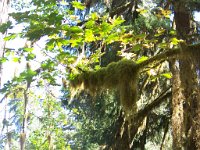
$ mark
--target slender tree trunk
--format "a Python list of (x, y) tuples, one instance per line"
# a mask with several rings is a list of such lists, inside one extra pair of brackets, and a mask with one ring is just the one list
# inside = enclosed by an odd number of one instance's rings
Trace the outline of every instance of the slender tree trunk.
[(24, 90), (24, 108), (23, 117), (22, 124), (22, 128), (20, 136), (20, 150), (25, 150), (25, 145), (26, 137), (27, 123), (27, 115), (28, 111), (27, 113), (28, 98), (28, 92), (29, 86), (26, 87), (28, 88)]
[[(4, 24), (8, 19), (8, 9), (10, 0), (1, 0), (0, 3), (0, 26), (3, 22)], [(5, 41), (3, 39), (5, 36), (5, 34), (0, 33), (0, 58), (4, 57), (4, 55)], [(0, 87), (1, 89), (1, 84), (2, 68), (2, 64), (0, 61)]]
[(183, 95), (180, 88), (181, 84), (179, 70), (176, 65), (176, 61), (174, 59), (171, 64), (171, 70), (173, 75), (172, 84), (172, 106), (173, 110), (172, 115), (172, 127), (173, 145), (173, 149), (176, 150), (180, 150), (182, 149), (183, 139), (183, 135), (182, 137), (183, 131)]
[[(6, 22), (7, 22), (8, 18), (8, 11), (10, 0), (1, 0), (0, 3), (0, 25)], [(0, 59), (4, 57), (5, 45), (6, 44), (3, 38), (5, 37), (5, 34), (0, 33)], [(7, 132), (7, 140), (9, 149), (11, 149), (12, 145), (12, 140), (11, 142), (12, 137), (11, 133), (8, 131), (8, 127), (6, 124)], [(0, 62), (0, 90), (1, 88), (1, 84), (2, 84), (1, 80), (2, 76), (2, 62)], [(5, 109), (5, 116), (7, 112)], [(5, 118), (3, 119), (6, 119), (6, 115)], [(6, 104), (7, 106), (7, 101)]]

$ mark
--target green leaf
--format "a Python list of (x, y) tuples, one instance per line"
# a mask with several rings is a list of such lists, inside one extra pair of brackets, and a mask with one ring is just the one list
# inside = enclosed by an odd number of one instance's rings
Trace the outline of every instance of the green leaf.
[(68, 56), (67, 61), (69, 64), (74, 63), (77, 58), (73, 56), (70, 57), (69, 58)]
[(97, 13), (95, 12), (91, 14), (92, 21), (93, 20), (97, 20), (99, 17)]
[(26, 12), (22, 12), (10, 13), (10, 17), (11, 16), (19, 23), (26, 22), (30, 21), (30, 16), (29, 18), (30, 11), (24, 11)]
[(173, 78), (172, 77), (172, 73), (170, 72), (168, 73), (164, 73), (160, 75), (164, 77), (166, 78), (169, 79)]
[(135, 10), (140, 13), (142, 15), (143, 15), (148, 12), (148, 10), (143, 8), (140, 8)]
[(37, 72), (33, 70), (29, 69), (27, 71), (27, 76), (33, 77), (33, 76), (37, 75)]
[(72, 109), (73, 113), (78, 114), (79, 113), (77, 108), (74, 108)]
[(61, 29), (67, 31), (69, 30), (70, 26), (67, 24), (63, 24), (62, 26), (61, 24)]
[(52, 70), (55, 66), (55, 65), (54, 61), (50, 60), (46, 60), (48, 61), (42, 63), (41, 65), (42, 69), (47, 70)]
[(93, 30), (86, 29), (85, 32), (85, 41), (87, 42), (91, 42), (95, 41), (95, 37), (92, 31)]
[(77, 38), (79, 39), (72, 39), (68, 42), (70, 42), (72, 47), (79, 47), (81, 44), (82, 46), (83, 40), (82, 38)]
[(171, 30), (169, 34), (172, 35), (176, 35), (176, 31), (175, 30)]
[(7, 30), (12, 28), (12, 22), (10, 21), (7, 22), (0, 25), (0, 31), (3, 35)]
[(144, 34), (139, 34), (135, 36), (135, 38), (140, 39), (144, 39), (146, 36), (145, 32)]
[(95, 25), (95, 21), (94, 20), (90, 20), (85, 23), (86, 28), (93, 28)]
[(100, 26), (100, 28), (102, 32), (102, 33), (106, 33), (106, 34), (101, 35), (103, 36), (107, 36), (107, 34), (108, 33), (112, 30), (112, 26), (108, 23), (107, 22), (103, 22)]
[(4, 40), (7, 41), (15, 39), (17, 36), (17, 34), (14, 33), (10, 34), (10, 35), (5, 37)]
[(23, 51), (26, 52), (32, 52), (33, 50), (33, 48), (23, 48)]
[(16, 57), (15, 56), (12, 60), (14, 61), (12, 62), (19, 62), (20, 60), (20, 58)]
[(164, 34), (166, 30), (161, 28), (159, 29), (157, 29), (157, 33), (153, 36), (158, 37)]
[(52, 51), (55, 47), (56, 40), (54, 39), (50, 39), (46, 44), (46, 49)]
[(69, 32), (70, 31), (73, 33), (80, 33), (84, 31), (79, 27), (77, 26), (71, 26), (73, 27), (69, 28)]
[(125, 20), (121, 17), (118, 17), (112, 21), (112, 24), (115, 26), (122, 24)]
[(33, 77), (37, 75), (37, 72), (34, 71), (30, 69), (27, 70), (21, 73), (19, 78), (27, 80), (29, 82), (31, 82), (33, 78)]
[(136, 62), (138, 64), (147, 60), (149, 58), (147, 56), (143, 56), (139, 58)]
[(176, 38), (171, 38), (171, 43), (174, 45), (176, 45), (181, 41)]
[(83, 10), (85, 9), (85, 7), (82, 3), (75, 1), (73, 1), (71, 2), (73, 7), (78, 9)]
[(72, 150), (69, 144), (67, 147), (67, 150)]
[(8, 59), (4, 57), (3, 57), (1, 58), (0, 59), (0, 63), (3, 63), (7, 61)]
[(26, 58), (27, 61), (32, 60), (36, 57), (36, 55), (32, 53), (29, 53)]
[(100, 65), (95, 65), (94, 70), (98, 70), (102, 68), (101, 67)]
[(136, 52), (140, 50), (141, 50), (142, 46), (141, 44), (137, 44), (133, 46), (132, 51)]
[(107, 44), (109, 44), (120, 40), (120, 38), (117, 33), (112, 33), (114, 34), (109, 34), (107, 38), (106, 39)]
[(166, 48), (168, 46), (167, 43), (159, 43), (158, 46), (160, 48)]

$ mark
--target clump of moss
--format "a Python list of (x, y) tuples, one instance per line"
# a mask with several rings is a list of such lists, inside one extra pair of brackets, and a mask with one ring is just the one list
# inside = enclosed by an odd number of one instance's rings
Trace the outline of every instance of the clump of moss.
[(85, 72), (76, 76), (73, 80), (70, 81), (71, 85), (72, 91), (78, 92), (83, 90), (87, 90), (93, 95), (94, 95), (98, 92), (99, 92), (103, 89), (118, 89), (120, 93), (120, 102), (124, 111), (127, 115), (130, 115), (136, 111), (137, 87), (138, 72), (139, 70), (138, 66), (133, 61), (129, 60), (119, 60), (121, 61), (111, 63), (106, 67), (101, 68), (97, 71), (91, 71)]

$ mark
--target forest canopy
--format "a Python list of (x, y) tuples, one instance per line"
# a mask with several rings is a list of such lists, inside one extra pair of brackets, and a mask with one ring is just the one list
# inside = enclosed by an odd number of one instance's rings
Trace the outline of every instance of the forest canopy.
[(200, 51), (199, 34), (200, 26), (196, 16), (199, 16), (200, 4), (199, 0), (156, 0), (152, 1), (146, 0), (128, 0), (124, 1), (118, 0), (103, 0), (99, 1), (93, 0), (32, 0), (28, 1), (18, 0), (2, 0), (0, 5), (0, 83), (2, 123), (1, 128), (0, 149), (41, 150), (55, 150), (59, 149), (76, 150), (118, 150), (153, 149), (196, 150), (200, 149)]

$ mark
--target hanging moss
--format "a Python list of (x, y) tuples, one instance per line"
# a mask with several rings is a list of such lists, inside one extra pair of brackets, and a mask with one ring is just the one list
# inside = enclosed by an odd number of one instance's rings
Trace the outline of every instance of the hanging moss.
[(101, 68), (97, 71), (89, 71), (78, 75), (70, 82), (71, 84), (72, 91), (76, 92), (76, 93), (82, 90), (88, 90), (92, 95), (96, 95), (95, 94), (103, 89), (118, 89), (120, 93), (120, 102), (125, 113), (129, 115), (135, 112), (136, 108), (137, 90), (137, 84), (138, 72), (139, 68), (137, 66), (133, 61), (129, 60), (122, 60), (120, 61), (111, 63), (106, 67)]
[(115, 88), (119, 90), (120, 96), (120, 102), (125, 113), (129, 116), (135, 112), (137, 108), (136, 106), (137, 94), (137, 82), (139, 70), (150, 64), (164, 60), (174, 58), (181, 58), (188, 57), (188, 53), (194, 59), (196, 63), (195, 64), (197, 68), (200, 68), (200, 60), (199, 62), (200, 51), (199, 53), (200, 44), (195, 44), (197, 45), (190, 45), (185, 47), (187, 48), (175, 49), (171, 49), (165, 52), (155, 56), (145, 61), (138, 64), (130, 60), (121, 60), (117, 62), (110, 63), (107, 67), (104, 67), (97, 71), (90, 71), (82, 73), (78, 75), (72, 80), (70, 81), (71, 85), (72, 97), (77, 93), (83, 90), (87, 90), (93, 95), (94, 95), (98, 92), (99, 92), (103, 89), (113, 89)]

